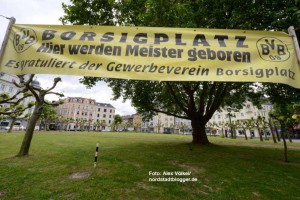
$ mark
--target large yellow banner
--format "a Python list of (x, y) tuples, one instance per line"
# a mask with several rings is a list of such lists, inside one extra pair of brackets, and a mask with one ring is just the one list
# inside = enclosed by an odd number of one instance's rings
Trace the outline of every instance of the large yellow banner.
[(292, 37), (282, 32), (208, 29), (176, 28), (123, 27), (101, 26), (24, 25), (13, 25), (9, 37), (0, 66), (2, 72), (14, 74), (60, 74), (114, 78), (144, 80), (179, 81), (224, 81), (247, 82), (271, 82), (288, 84), (294, 87), (300, 88), (300, 69), (297, 62), (297, 58)]

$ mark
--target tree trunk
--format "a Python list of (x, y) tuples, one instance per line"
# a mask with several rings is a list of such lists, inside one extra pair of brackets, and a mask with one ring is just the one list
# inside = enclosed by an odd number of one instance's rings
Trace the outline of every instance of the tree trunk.
[(49, 131), (49, 127), (48, 122), (45, 118), (44, 122), (45, 126), (45, 130), (48, 131)]
[(38, 120), (41, 114), (42, 108), (42, 104), (40, 105), (37, 103), (36, 103), (34, 111), (30, 119), (25, 133), (21, 147), (17, 156), (19, 157), (28, 155), (34, 130), (36, 123)]
[(263, 131), (265, 138), (266, 141), (269, 140), (267, 136), (267, 133), (264, 129)]
[(191, 126), (192, 124), (193, 131), (192, 136), (193, 134), (193, 139), (192, 143), (195, 144), (205, 145), (209, 145), (210, 143), (206, 134), (205, 127), (206, 123), (204, 121), (196, 119), (192, 119), (191, 122)]
[(272, 126), (270, 126), (270, 128), (273, 140), (274, 143), (277, 143), (274, 131)]
[(60, 131), (61, 132), (63, 128), (64, 123), (62, 122), (60, 122), (59, 132)]
[(247, 129), (245, 130), (249, 130), (249, 139), (252, 139), (251, 129)]
[(274, 124), (274, 127), (276, 135), (278, 141), (280, 142), (280, 137), (276, 126)]
[(263, 138), (261, 132), (261, 131), (258, 127), (258, 132), (260, 139), (261, 142), (263, 142)]
[(287, 146), (285, 138), (285, 129), (283, 125), (281, 125), (281, 129), (282, 129), (281, 135), (283, 140), (284, 148), (284, 162), (288, 162), (287, 147)]
[(7, 133), (11, 133), (13, 129), (14, 123), (16, 122), (16, 118), (12, 118), (12, 121), (9, 129)]
[(246, 130), (247, 129), (243, 128), (245, 139), (245, 140), (249, 140), (248, 139), (246, 132)]
[(269, 127), (271, 132), (272, 138), (274, 143), (277, 143), (275, 135), (273, 126), (269, 123)]
[(291, 139), (289, 131), (287, 131), (285, 132), (287, 137), (288, 137), (290, 143), (292, 143), (292, 139)]

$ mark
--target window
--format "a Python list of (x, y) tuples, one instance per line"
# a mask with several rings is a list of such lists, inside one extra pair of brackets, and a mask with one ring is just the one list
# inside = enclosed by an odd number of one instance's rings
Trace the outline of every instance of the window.
[(110, 108), (110, 113), (112, 113), (112, 110)]
[(78, 109), (80, 109), (80, 105), (78, 105)]
[(104, 112), (106, 112), (106, 109), (104, 109)]
[(109, 118), (111, 118), (111, 115), (109, 115)]
[(9, 89), (9, 92), (12, 93), (13, 89), (12, 85)]
[(99, 114), (97, 114), (97, 117), (99, 117)]
[(109, 123), (111, 123), (111, 120), (109, 120)]
[(0, 89), (4, 91), (5, 87), (5, 86), (3, 83), (0, 88), (2, 88)]
[(241, 113), (241, 117), (244, 117), (244, 113)]
[(100, 112), (100, 108), (98, 108), (98, 112)]
[(103, 114), (104, 119), (106, 116), (106, 114)]

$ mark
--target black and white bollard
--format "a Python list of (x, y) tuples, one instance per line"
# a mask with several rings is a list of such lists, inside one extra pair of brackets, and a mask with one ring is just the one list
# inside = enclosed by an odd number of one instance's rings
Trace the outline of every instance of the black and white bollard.
[(98, 150), (98, 142), (96, 145), (96, 149), (94, 163), (94, 167), (95, 169), (97, 164)]

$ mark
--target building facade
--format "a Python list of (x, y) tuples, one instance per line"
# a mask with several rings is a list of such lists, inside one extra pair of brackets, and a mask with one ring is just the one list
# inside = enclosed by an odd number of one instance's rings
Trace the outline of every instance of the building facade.
[(111, 104), (103, 103), (96, 103), (97, 108), (96, 109), (95, 121), (98, 122), (103, 122), (102, 126), (102, 130), (110, 131), (111, 129), (111, 125), (114, 119), (115, 113), (115, 109)]
[(153, 116), (153, 118), (147, 121), (143, 122), (142, 123), (141, 131), (143, 132), (158, 133), (166, 133), (185, 134), (191, 134), (192, 132), (191, 121), (186, 119), (179, 118), (172, 116), (167, 115), (163, 113), (158, 113), (157, 115)]
[[(248, 128), (247, 127), (246, 132), (242, 128), (237, 125), (237, 122), (244, 122), (247, 120), (255, 120), (259, 117), (263, 118), (265, 122), (269, 122), (269, 114), (268, 114), (273, 108), (272, 104), (268, 103), (265, 103), (261, 105), (262, 107), (263, 108), (259, 109), (250, 102), (246, 101), (242, 109), (238, 110), (232, 109), (233, 108), (227, 109), (223, 109), (220, 111), (216, 111), (209, 122), (210, 125), (217, 135), (222, 133), (226, 135), (231, 135), (231, 131), (235, 131), (236, 136), (238, 136), (243, 137), (246, 133), (248, 137), (252, 136), (257, 137), (259, 137), (258, 128), (254, 126), (252, 128)], [(268, 127), (263, 128), (262, 126), (261, 130), (260, 130), (262, 134), (270, 134), (270, 128)], [(229, 124), (232, 123), (235, 127), (234, 129), (230, 128)]]
[(90, 99), (81, 97), (67, 97), (64, 104), (57, 106), (55, 109), (58, 115), (65, 119), (69, 119), (68, 122), (63, 125), (62, 129), (67, 130), (99, 130), (108, 131), (110, 130), (110, 126), (113, 120), (115, 113), (115, 108), (111, 104), (101, 103), (96, 102), (94, 99)]
[(122, 130), (128, 131), (132, 131), (141, 132), (142, 120), (142, 116), (137, 114), (133, 114), (131, 115), (127, 115), (121, 116), (123, 121), (119, 128)]
[[(261, 104), (263, 108), (259, 109), (250, 102), (246, 101), (242, 109), (238, 110), (232, 109), (224, 109), (220, 111), (216, 111), (210, 120), (207, 124), (207, 134), (211, 134), (212, 132), (215, 134), (224, 134), (231, 137), (231, 130), (235, 131), (235, 135), (239, 137), (244, 137), (244, 133), (245, 134), (250, 137), (250, 133), (254, 137), (259, 137), (258, 129), (254, 126), (246, 131), (242, 128), (237, 125), (237, 121), (242, 122), (252, 119), (255, 120), (259, 117), (263, 118), (265, 122), (269, 122), (269, 117), (268, 113), (273, 110), (272, 104), (268, 103)], [(162, 113), (159, 113), (151, 119), (145, 122), (142, 122), (141, 130), (142, 132), (159, 133), (171, 133), (188, 134), (192, 134), (192, 130), (191, 121), (186, 119), (179, 118), (167, 115)], [(260, 130), (262, 134), (270, 134), (270, 127), (261, 127)], [(235, 125), (235, 129), (231, 129), (230, 122)]]

